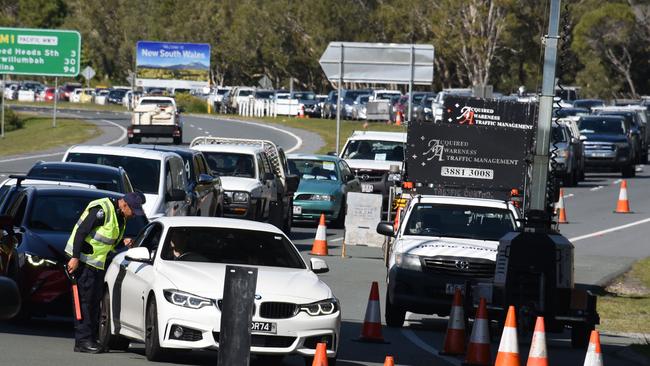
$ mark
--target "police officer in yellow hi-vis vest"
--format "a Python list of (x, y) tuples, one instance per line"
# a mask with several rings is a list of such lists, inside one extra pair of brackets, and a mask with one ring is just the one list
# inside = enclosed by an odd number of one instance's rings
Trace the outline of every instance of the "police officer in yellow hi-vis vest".
[[(90, 202), (76, 224), (66, 245), (65, 252), (70, 258), (67, 265), (68, 271), (74, 274), (77, 279), (82, 319), (75, 321), (75, 352), (98, 353), (104, 351), (97, 341), (99, 322), (99, 312), (106, 261), (108, 255), (122, 240), (127, 220), (137, 215), (144, 215), (142, 205), (145, 201), (144, 194), (137, 192), (132, 192), (119, 199), (103, 198)], [(131, 238), (125, 238), (123, 242), (126, 247), (131, 247), (132, 243)]]

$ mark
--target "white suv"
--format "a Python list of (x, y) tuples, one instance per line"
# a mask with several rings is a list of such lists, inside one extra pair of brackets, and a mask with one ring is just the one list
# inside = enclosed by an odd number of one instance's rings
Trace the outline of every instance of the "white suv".
[(162, 216), (183, 216), (187, 215), (190, 205), (189, 197), (186, 191), (187, 184), (183, 161), (177, 153), (122, 147), (96, 146), (85, 146), (81, 145), (69, 148), (63, 157), (63, 161), (81, 162), (125, 168), (135, 190), (144, 193), (146, 200), (143, 208), (148, 218), (152, 219)]

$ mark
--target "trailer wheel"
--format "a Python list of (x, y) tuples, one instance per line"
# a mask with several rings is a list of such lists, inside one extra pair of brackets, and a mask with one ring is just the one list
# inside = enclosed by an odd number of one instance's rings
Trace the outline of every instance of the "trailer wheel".
[(579, 349), (586, 348), (589, 342), (589, 338), (592, 330), (596, 329), (593, 324), (581, 323), (576, 323), (571, 326), (571, 344), (572, 348)]

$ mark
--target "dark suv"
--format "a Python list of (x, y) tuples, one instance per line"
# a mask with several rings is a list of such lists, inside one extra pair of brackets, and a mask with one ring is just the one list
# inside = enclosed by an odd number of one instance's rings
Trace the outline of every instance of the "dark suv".
[(625, 122), (625, 118), (620, 116), (608, 116), (596, 115), (594, 116), (584, 116), (580, 118), (579, 123), (580, 132), (584, 139), (585, 159), (585, 165), (587, 169), (594, 170), (620, 171), (624, 178), (635, 176), (634, 145)]
[(646, 122), (642, 111), (624, 108), (620, 109), (614, 108), (596, 109), (596, 115), (620, 116), (625, 118), (626, 127), (629, 129), (628, 133), (632, 139), (634, 150), (634, 159), (636, 164), (645, 164), (648, 160), (648, 140)]

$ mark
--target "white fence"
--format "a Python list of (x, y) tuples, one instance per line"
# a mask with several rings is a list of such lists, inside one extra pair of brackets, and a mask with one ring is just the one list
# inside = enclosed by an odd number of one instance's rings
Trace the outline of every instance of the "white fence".
[(238, 114), (242, 116), (253, 117), (277, 117), (278, 115), (293, 116), (298, 115), (300, 104), (297, 99), (281, 99), (274, 101), (263, 99), (248, 99), (250, 100), (240, 102), (238, 105)]

